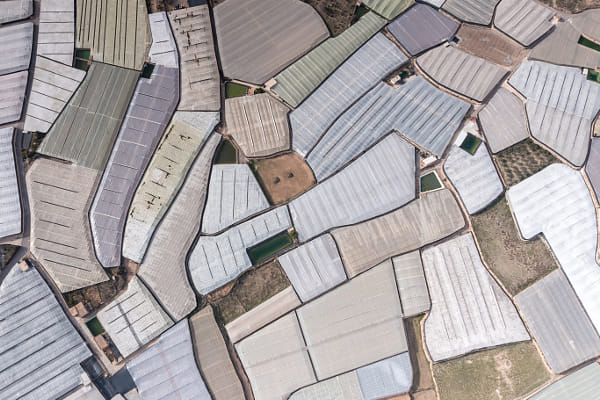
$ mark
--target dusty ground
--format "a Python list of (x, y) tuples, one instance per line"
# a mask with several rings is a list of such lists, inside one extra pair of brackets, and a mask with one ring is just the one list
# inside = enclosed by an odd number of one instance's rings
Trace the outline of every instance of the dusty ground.
[(471, 217), (473, 229), (482, 253), (483, 259), (513, 296), (558, 267), (556, 262), (550, 250), (542, 238), (530, 241), (525, 241), (520, 238), (520, 234), (510, 211), (507, 201), (504, 196), (482, 212)]
[(458, 47), (468, 52), (498, 64), (509, 66), (515, 62), (523, 47), (511, 41), (501, 34), (488, 28), (485, 28), (473, 25), (463, 24), (460, 28), (456, 35), (460, 39)]
[(552, 7), (561, 11), (572, 13), (577, 13), (590, 8), (600, 8), (600, 0), (540, 0), (544, 3)]
[(178, 4), (180, 8), (185, 8), (189, 7), (188, 0), (146, 0), (146, 2), (148, 13), (152, 13), (164, 11), (170, 11), (175, 9)]
[(433, 388), (433, 379), (431, 373), (430, 365), (425, 353), (421, 332), (421, 322), (425, 316), (419, 316), (405, 320), (406, 331), (413, 371), (413, 385), (411, 389), (411, 393), (426, 391)]
[(93, 313), (103, 305), (108, 303), (114, 299), (120, 292), (126, 288), (128, 279), (126, 269), (121, 267), (105, 269), (110, 279), (105, 282), (84, 288), (69, 292), (63, 294), (68, 306), (71, 307), (80, 302), (84, 302), (88, 306), (88, 310)]
[(6, 266), (11, 259), (19, 248), (18, 246), (8, 245), (0, 245), (0, 268)]
[(342, 32), (349, 27), (352, 22), (356, 6), (356, 0), (303, 0), (312, 6), (317, 11), (328, 27), (332, 36), (335, 36)]
[(214, 306), (215, 311), (215, 315), (220, 322), (226, 324), (232, 321), (239, 316), (252, 309), (290, 285), (286, 275), (277, 261), (273, 261), (269, 263), (247, 272), (230, 285), (225, 290), (221, 290), (209, 295), (208, 301)]
[(435, 392), (433, 389), (429, 389), (431, 390), (421, 391), (413, 394), (412, 397), (413, 400), (437, 400), (437, 397)]
[(434, 373), (440, 394), (440, 400), (473, 400), (514, 399), (529, 393), (549, 380), (551, 376), (544, 364), (535, 346), (530, 341), (501, 347), (472, 354), (450, 361), (434, 364)]
[(272, 204), (278, 204), (288, 200), (307, 190), (315, 184), (315, 179), (309, 165), (296, 152), (292, 152), (273, 158), (250, 161), (250, 166), (254, 170), (265, 193)]
[(552, 163), (559, 162), (552, 154), (536, 144), (530, 138), (516, 144), (498, 153), (494, 158), (499, 169), (501, 177), (506, 186), (510, 187), (541, 170)]

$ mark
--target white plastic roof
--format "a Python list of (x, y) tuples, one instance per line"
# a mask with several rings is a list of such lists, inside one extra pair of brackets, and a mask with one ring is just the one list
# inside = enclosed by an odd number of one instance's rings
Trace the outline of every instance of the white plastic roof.
[(81, 376), (85, 372), (79, 364), (92, 355), (90, 351), (67, 317), (50, 289), (37, 270), (33, 268), (24, 271), (17, 265), (13, 265), (0, 285), (0, 397), (4, 400), (54, 400), (77, 388), (81, 383)]
[(542, 232), (596, 329), (600, 331), (600, 268), (595, 259), (598, 236), (596, 214), (589, 190), (584, 181), (581, 172), (574, 170), (563, 164), (553, 164), (536, 174), (524, 180), (507, 191), (507, 197), (522, 236), (526, 239), (531, 239)]
[(160, 336), (158, 342), (127, 363), (127, 369), (131, 375), (138, 389), (141, 398), (145, 400), (158, 400), (167, 398), (178, 399), (212, 400), (201, 375), (195, 361), (188, 322), (185, 318)]
[(360, 222), (400, 207), (415, 198), (415, 162), (416, 152), (414, 147), (398, 135), (392, 133), (361, 156), (340, 172), (289, 203), (291, 215), (300, 240), (304, 241), (314, 237), (331, 228)]

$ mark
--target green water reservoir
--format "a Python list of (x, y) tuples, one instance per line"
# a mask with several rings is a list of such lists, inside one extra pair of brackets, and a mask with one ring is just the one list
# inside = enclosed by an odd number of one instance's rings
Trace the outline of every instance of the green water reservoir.
[(467, 136), (463, 141), (459, 147), (471, 154), (474, 154), (479, 146), (481, 142), (481, 139), (471, 134), (467, 134)]
[(226, 98), (230, 98), (243, 96), (247, 95), (248, 91), (248, 87), (236, 83), (228, 82), (227, 82), (225, 86), (226, 90)]
[(233, 164), (237, 163), (237, 152), (235, 148), (231, 142), (227, 140), (225, 140), (220, 144), (215, 161), (216, 164)]
[(86, 322), (86, 325), (94, 337), (99, 335), (105, 332), (105, 331), (99, 320), (95, 317)]
[(267, 259), (268, 258), (293, 244), (293, 240), (288, 231), (284, 231), (248, 249), (247, 250), (248, 255), (253, 264), (257, 264)]
[(422, 193), (442, 188), (442, 185), (436, 173), (432, 171), (420, 177), (420, 189)]

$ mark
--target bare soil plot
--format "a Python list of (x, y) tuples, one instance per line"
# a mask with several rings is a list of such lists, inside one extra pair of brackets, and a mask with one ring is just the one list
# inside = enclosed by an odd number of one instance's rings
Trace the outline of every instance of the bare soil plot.
[(547, 166), (553, 163), (560, 162), (551, 153), (537, 145), (530, 138), (516, 144), (498, 153), (494, 157), (502, 179), (507, 188), (513, 186), (519, 182), (543, 169)]
[(273, 261), (255, 269), (248, 271), (232, 284), (210, 295), (208, 299), (215, 307), (216, 311), (216, 317), (226, 324), (232, 321), (239, 316), (252, 309), (290, 285), (286, 276), (278, 261)]
[(540, 0), (544, 3), (558, 10), (570, 13), (578, 13), (584, 10), (592, 8), (596, 8), (600, 7), (600, 0)]
[(433, 370), (439, 390), (440, 400), (451, 400), (514, 399), (525, 395), (549, 380), (551, 375), (545, 366), (535, 346), (530, 342), (523, 342), (480, 352), (445, 362), (434, 364)]
[(484, 260), (489, 267), (513, 296), (543, 277), (558, 267), (550, 249), (541, 238), (529, 241), (522, 240), (509, 208), (506, 198), (503, 196), (490, 206), (480, 213), (471, 217), (473, 229)]
[[(154, 13), (164, 11), (170, 11), (179, 8), (188, 8), (189, 6), (188, 0), (146, 0), (146, 5), (149, 13)], [(224, 0), (216, 1), (214, 2), (216, 3)]]
[(350, 26), (354, 17), (356, 6), (356, 0), (303, 0), (312, 6), (324, 20), (333, 37), (334, 36), (338, 35)]
[(514, 63), (522, 49), (517, 43), (510, 40), (505, 36), (498, 32), (491, 29), (473, 25), (463, 24), (455, 35), (459, 38), (458, 47), (476, 56), (486, 59), (495, 63), (508, 66)]
[(251, 167), (255, 173), (267, 197), (272, 204), (278, 204), (286, 201), (304, 192), (314, 185), (316, 181), (309, 165), (295, 151), (272, 158), (264, 159), (249, 162)]
[(19, 248), (18, 246), (10, 245), (0, 245), (0, 268), (6, 266), (8, 263), (12, 258)]
[(128, 281), (133, 275), (132, 273), (128, 280), (128, 273), (124, 267), (117, 267), (115, 268), (105, 269), (110, 279), (104, 282), (80, 289), (65, 293), (63, 294), (68, 307), (73, 307), (78, 303), (83, 302), (91, 313), (93, 313), (102, 306), (109, 303), (116, 298), (119, 293), (126, 288)]
[(406, 331), (413, 372), (413, 385), (411, 389), (411, 393), (416, 396), (417, 393), (427, 391), (433, 389), (433, 380), (429, 362), (425, 353), (424, 346), (422, 339), (421, 328), (421, 322), (425, 316), (420, 316), (405, 320)]

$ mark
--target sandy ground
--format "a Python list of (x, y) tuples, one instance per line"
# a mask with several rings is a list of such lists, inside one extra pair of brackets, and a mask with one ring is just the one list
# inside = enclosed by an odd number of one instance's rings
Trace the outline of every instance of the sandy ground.
[(315, 184), (315, 180), (312, 171), (306, 162), (297, 153), (291, 152), (277, 157), (255, 161), (251, 165), (259, 176), (261, 184), (267, 195), (271, 203), (278, 204), (286, 201), (304, 192)]
[(482, 253), (482, 257), (488, 266), (500, 280), (512, 296), (516, 294), (559, 267), (543, 238), (530, 241), (522, 240), (509, 208), (507, 200), (503, 197), (483, 212), (471, 217), (474, 233)]
[(434, 364), (434, 373), (440, 394), (440, 400), (472, 400), (491, 399), (506, 400), (519, 398), (535, 390), (551, 378), (551, 374), (545, 366), (533, 342), (524, 342), (516, 344), (508, 345), (467, 355), (463, 357), (449, 361)]
[(277, 261), (272, 262), (251, 270), (245, 273), (234, 282), (219, 290), (209, 295), (209, 302), (215, 307), (215, 313), (220, 323), (226, 324), (248, 311), (257, 306), (266, 300), (289, 286), (290, 284), (283, 270)]
[(540, 0), (544, 3), (558, 10), (570, 13), (577, 13), (590, 8), (596, 8), (600, 7), (600, 0)]
[(501, 65), (510, 66), (516, 61), (523, 48), (516, 43), (509, 40), (503, 35), (494, 30), (473, 25), (469, 25), (463, 24), (456, 35), (460, 39), (458, 47), (470, 53)]

